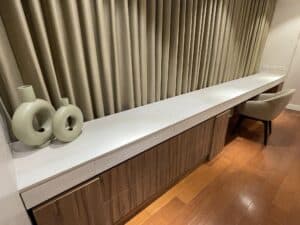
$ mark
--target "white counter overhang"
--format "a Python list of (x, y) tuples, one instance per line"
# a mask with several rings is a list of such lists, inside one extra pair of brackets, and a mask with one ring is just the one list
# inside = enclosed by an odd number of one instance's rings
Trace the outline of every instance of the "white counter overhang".
[(192, 127), (269, 89), (284, 81), (284, 75), (263, 73), (253, 75), (189, 93), (115, 114), (85, 123), (81, 136), (71, 143), (65, 144), (54, 143), (42, 149), (32, 150), (18, 142), (12, 144), (13, 154), (18, 188), (27, 210), (88, 179), (93, 177), (114, 166)]

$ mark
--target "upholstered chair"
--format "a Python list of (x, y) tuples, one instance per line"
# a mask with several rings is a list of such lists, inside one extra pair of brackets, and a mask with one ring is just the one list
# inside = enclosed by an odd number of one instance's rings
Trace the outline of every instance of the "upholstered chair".
[(238, 128), (245, 117), (246, 118), (262, 121), (264, 124), (264, 145), (266, 145), (268, 141), (268, 137), (272, 131), (272, 120), (276, 118), (286, 107), (295, 91), (295, 89), (288, 89), (290, 90), (285, 90), (275, 93), (265, 93), (260, 95), (254, 99), (248, 101), (240, 105), (238, 109), (240, 116), (237, 126)]

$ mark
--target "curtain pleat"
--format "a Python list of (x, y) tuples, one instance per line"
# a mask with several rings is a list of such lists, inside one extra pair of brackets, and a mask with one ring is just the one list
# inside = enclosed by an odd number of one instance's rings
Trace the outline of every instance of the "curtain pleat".
[[(23, 83), (22, 78), (19, 72), (17, 63), (16, 61), (8, 39), (7, 40), (7, 35), (3, 25), (2, 19), (0, 17), (0, 76), (1, 84), (7, 88), (2, 88), (1, 86), (0, 91), (1, 97), (3, 100), (3, 104), (8, 105), (12, 104), (13, 108), (17, 107), (18, 101), (18, 97), (16, 92), (14, 91), (6, 91), (6, 89), (15, 90), (17, 87)], [(5, 74), (13, 74), (13, 76), (5, 76)]]
[(156, 1), (156, 20), (155, 39), (155, 81), (155, 89), (156, 87), (155, 94), (155, 100), (158, 101), (161, 99), (162, 70), (162, 49), (163, 27), (163, 2), (165, 1)]
[(150, 103), (155, 101), (155, 90), (156, 86), (155, 71), (156, 70), (155, 63), (155, 46), (156, 42), (155, 38), (156, 30), (156, 1), (147, 1), (147, 10), (148, 8), (147, 17), (147, 57), (148, 61), (147, 62), (147, 95), (147, 102)]
[(84, 54), (86, 61), (87, 73), (90, 74), (90, 80), (89, 80), (91, 96), (92, 105), (94, 116), (97, 117), (104, 116), (104, 110), (102, 90), (98, 87), (102, 86), (101, 80), (99, 75), (101, 74), (100, 69), (101, 67), (99, 58), (99, 43), (96, 30), (95, 11), (93, 10), (95, 7), (94, 3), (89, 1), (80, 1), (78, 9), (79, 9), (79, 13), (80, 23), (82, 28), (83, 44), (84, 50)]
[(175, 87), (176, 91), (176, 95), (178, 95), (182, 93), (183, 70), (184, 66), (184, 60), (185, 40), (185, 33), (186, 29), (185, 25), (186, 11), (186, 7), (187, 1), (180, 1), (180, 10), (179, 27), (178, 48), (177, 57), (176, 76), (176, 85)]
[(186, 14), (185, 25), (186, 29), (185, 30), (184, 51), (183, 55), (184, 59), (183, 64), (182, 85), (182, 91), (180, 92), (184, 93), (188, 92), (188, 79), (190, 63), (190, 59), (191, 43), (191, 38), (192, 22), (193, 2), (193, 0), (189, 0), (188, 2), (187, 0), (187, 10)]
[(161, 75), (161, 94), (160, 99), (164, 99), (167, 98), (168, 79), (169, 69), (170, 43), (171, 33), (171, 14), (172, 0), (167, 0), (163, 1), (163, 23), (162, 44), (162, 64)]
[[(103, 103), (104, 111), (105, 115), (115, 113), (116, 111), (115, 105), (116, 99), (114, 92), (113, 77), (111, 65), (111, 55), (112, 53), (109, 47), (110, 43), (110, 38), (108, 34), (108, 21), (107, 17), (108, 7), (108, 3), (104, 4), (103, 0), (95, 1), (95, 16), (96, 24), (95, 31), (98, 35), (99, 47), (98, 51), (100, 64), (101, 67), (99, 76), (102, 84), (101, 88), (97, 87), (102, 90), (103, 96)], [(103, 75), (107, 73), (107, 76)]]
[(132, 63), (133, 71), (132, 69), (133, 74), (133, 78), (134, 96), (135, 104), (136, 106), (140, 106), (142, 105), (141, 86), (141, 79), (140, 75), (141, 71), (140, 65), (139, 43), (135, 40), (139, 40), (138, 22), (138, 4), (137, 0), (132, 0), (130, 1), (129, 2), (129, 7), (130, 17), (129, 15), (130, 25), (131, 45)]
[[(42, 5), (45, 10), (44, 16), (45, 20), (45, 29), (47, 29), (47, 34), (48, 40), (46, 40), (46, 44), (49, 43), (51, 51), (51, 57), (48, 58), (48, 61), (52, 61), (55, 67), (55, 71), (53, 75), (57, 79), (59, 86), (60, 94), (64, 96), (68, 96), (71, 102), (76, 103), (76, 99), (72, 79), (72, 74), (69, 61), (68, 52), (68, 43), (65, 38), (66, 36), (66, 31), (64, 27), (60, 5), (56, 5), (55, 1), (51, 1), (46, 5)], [(32, 31), (33, 34), (39, 31)], [(37, 94), (40, 95), (40, 94), (37, 90)], [(55, 101), (59, 101), (56, 98)], [(28, 14), (31, 12), (29, 10)], [(31, 82), (28, 83), (31, 84)]]
[(174, 0), (172, 1), (171, 20), (171, 29), (170, 31), (171, 35), (170, 42), (169, 61), (169, 65), (168, 76), (166, 76), (168, 85), (167, 86), (167, 97), (172, 97), (176, 95), (176, 79), (177, 75), (176, 73), (177, 69), (176, 64), (177, 66), (178, 43), (179, 35), (179, 29), (180, 9), (180, 0)]
[(72, 103), (78, 105), (83, 112), (85, 119), (89, 120), (171, 97), (252, 74), (257, 72), (261, 56), (272, 18), (276, 0), (158, 0), (80, 0), (76, 1), (70, 0), (61, 1), (51, 0), (36, 1), (32, 0), (0, 1), (0, 96), (6, 108), (11, 115), (20, 102), (15, 90), (17, 86), (24, 84), (32, 84), (38, 97), (48, 100), (57, 108), (61, 97), (68, 97)]

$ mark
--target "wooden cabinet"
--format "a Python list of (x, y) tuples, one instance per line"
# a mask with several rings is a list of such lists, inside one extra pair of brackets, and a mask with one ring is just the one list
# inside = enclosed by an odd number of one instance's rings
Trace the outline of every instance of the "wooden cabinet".
[[(38, 225), (104, 225), (121, 224), (165, 191), (183, 176), (207, 159), (210, 153), (213, 133), (215, 123), (213, 118), (202, 123), (126, 161), (110, 169), (99, 175), (99, 177), (68, 192), (34, 209), (33, 214)], [(219, 119), (220, 126), (223, 122)]]
[(109, 218), (107, 224), (122, 224), (128, 218), (156, 197), (163, 193), (169, 187), (180, 179), (181, 177), (207, 159), (210, 151), (210, 147), (212, 132), (214, 121), (211, 119), (192, 128), (160, 144), (137, 156), (124, 162), (100, 175), (102, 182), (101, 182), (104, 199), (104, 204), (107, 209)]
[(226, 136), (228, 127), (229, 119), (231, 111), (229, 110), (221, 114), (217, 116), (216, 115), (214, 126), (212, 140), (211, 149), (210, 153), (209, 158), (212, 159), (219, 153), (221, 152), (224, 147), (225, 143)]
[(96, 178), (67, 192), (52, 200), (33, 209), (33, 213), (35, 221), (39, 225), (104, 225), (106, 220), (105, 215), (102, 194), (101, 190), (100, 179)]

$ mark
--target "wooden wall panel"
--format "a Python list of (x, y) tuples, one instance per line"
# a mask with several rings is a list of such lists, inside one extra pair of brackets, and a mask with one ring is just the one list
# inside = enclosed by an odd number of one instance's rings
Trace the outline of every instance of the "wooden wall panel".
[(100, 182), (99, 178), (97, 178), (80, 186), (70, 191), (47, 203), (33, 209), (33, 214), (38, 225), (105, 225), (106, 217), (105, 219), (104, 207), (102, 198), (100, 190)]
[(216, 117), (214, 125), (212, 141), (211, 145), (211, 149), (209, 158), (212, 159), (219, 153), (221, 152), (224, 147), (225, 143), (226, 136), (227, 132), (228, 124), (229, 122), (230, 110), (228, 110), (221, 114)]

